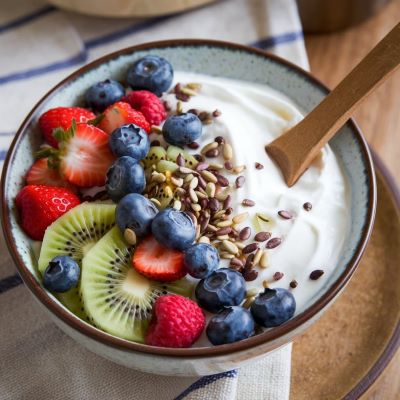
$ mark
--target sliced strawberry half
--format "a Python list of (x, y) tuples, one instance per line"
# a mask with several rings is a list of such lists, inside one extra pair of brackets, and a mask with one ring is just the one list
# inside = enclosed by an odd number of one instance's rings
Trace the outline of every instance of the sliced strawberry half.
[(39, 119), (39, 126), (46, 142), (57, 149), (58, 143), (57, 139), (53, 136), (54, 132), (57, 128), (61, 128), (63, 130), (67, 130), (71, 125), (73, 119), (77, 123), (85, 123), (97, 117), (89, 110), (79, 107), (58, 107), (46, 111)]
[(99, 123), (98, 127), (107, 133), (110, 134), (116, 129), (123, 125), (129, 124), (133, 124), (137, 125), (142, 128), (149, 134), (151, 127), (142, 113), (133, 109), (128, 103), (124, 102), (117, 102), (106, 109), (103, 114), (103, 117)]
[(186, 275), (186, 271), (184, 267), (184, 256), (182, 252), (167, 248), (159, 244), (153, 236), (148, 236), (142, 241), (136, 249), (133, 255), (132, 260), (133, 267), (141, 274), (154, 280), (163, 281), (174, 281), (179, 279)]
[(95, 126), (87, 124), (77, 124), (73, 121), (71, 127), (67, 131), (57, 130), (56, 134), (56, 138), (59, 142), (59, 150), (48, 147), (41, 150), (36, 154), (41, 158), (48, 157), (52, 164), (58, 166), (61, 175), (71, 184), (82, 187), (104, 186), (106, 179), (106, 172), (115, 159), (109, 148), (108, 142), (109, 136), (104, 132)]
[(68, 138), (61, 144), (60, 169), (61, 172), (68, 182), (80, 187), (104, 186), (106, 179), (106, 172), (115, 159), (109, 148), (108, 142), (109, 136), (104, 132), (95, 126), (86, 124), (78, 124), (74, 130), (72, 137)]
[(37, 160), (31, 167), (26, 176), (26, 181), (27, 185), (41, 185), (57, 187), (64, 187), (68, 188), (73, 191), (75, 191), (74, 185), (72, 185), (63, 178), (55, 165), (53, 168), (49, 162), (48, 158), (43, 158)]

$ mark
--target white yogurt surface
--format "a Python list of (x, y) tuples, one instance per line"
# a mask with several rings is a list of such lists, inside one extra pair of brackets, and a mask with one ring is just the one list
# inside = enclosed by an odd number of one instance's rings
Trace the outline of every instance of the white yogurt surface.
[[(287, 97), (265, 85), (182, 72), (175, 72), (174, 83), (185, 84), (191, 82), (201, 83), (202, 87), (198, 95), (191, 98), (189, 102), (182, 102), (184, 112), (194, 108), (211, 112), (218, 108), (222, 113), (211, 125), (203, 126), (203, 134), (199, 142), (201, 146), (213, 141), (216, 136), (221, 135), (232, 145), (234, 152), (233, 164), (247, 166), (241, 174), (245, 177), (244, 187), (232, 191), (234, 215), (244, 212), (250, 213), (249, 220), (241, 224), (241, 227), (250, 226), (253, 231), (248, 243), (254, 242), (254, 235), (261, 230), (271, 232), (273, 237), (282, 238), (282, 244), (274, 249), (269, 250), (269, 266), (265, 269), (257, 267), (258, 279), (247, 283), (247, 287), (263, 290), (263, 281), (267, 279), (270, 287), (282, 287), (288, 289), (291, 281), (296, 279), (298, 286), (291, 290), (297, 302), (296, 314), (303, 311), (309, 305), (335, 269), (348, 231), (350, 191), (346, 178), (337, 158), (329, 146), (324, 147), (321, 159), (310, 167), (293, 187), (287, 187), (279, 169), (269, 157), (264, 149), (266, 145), (301, 120), (303, 116), (298, 107)], [(271, 222), (259, 227), (256, 222), (256, 212), (268, 217)], [(310, 280), (309, 275), (315, 269), (324, 269), (324, 275), (316, 281)], [(277, 215), (280, 210), (290, 211), (294, 215), (294, 219), (286, 220)], [(246, 198), (256, 201), (255, 207), (242, 207), (241, 202)], [(175, 95), (169, 94), (164, 96), (172, 105), (176, 105)], [(224, 174), (233, 183), (237, 176), (224, 170)], [(285, 275), (278, 281), (274, 281), (273, 276), (275, 272), (281, 272)], [(304, 202), (312, 203), (312, 210), (308, 212), (303, 209)], [(264, 167), (261, 171), (255, 168), (255, 162), (262, 163)], [(209, 159), (209, 162), (224, 163), (221, 159)], [(221, 267), (229, 265), (229, 261), (221, 260)]]

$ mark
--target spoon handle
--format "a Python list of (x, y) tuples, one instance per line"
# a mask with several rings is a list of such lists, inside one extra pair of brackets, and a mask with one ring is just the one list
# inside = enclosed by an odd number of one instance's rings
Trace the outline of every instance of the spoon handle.
[(400, 64), (400, 22), (370, 51), (367, 55), (338, 85), (320, 104), (299, 123), (266, 147), (267, 152), (278, 162), (284, 174), (287, 185), (292, 186), (308, 167), (322, 148), (344, 124), (350, 117), (355, 108), (376, 86), (384, 81)]

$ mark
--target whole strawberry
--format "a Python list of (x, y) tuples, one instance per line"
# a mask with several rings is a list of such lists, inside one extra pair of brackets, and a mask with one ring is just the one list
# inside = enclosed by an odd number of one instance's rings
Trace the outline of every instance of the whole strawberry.
[(85, 123), (97, 117), (90, 111), (86, 109), (78, 107), (58, 107), (46, 111), (39, 119), (39, 127), (43, 135), (46, 142), (52, 146), (58, 148), (58, 141), (53, 135), (54, 131), (58, 128), (66, 131), (71, 125), (73, 119), (77, 123)]
[(126, 96), (122, 98), (122, 101), (125, 101), (130, 104), (132, 108), (141, 112), (145, 117), (148, 122), (152, 125), (159, 125), (162, 121), (166, 119), (167, 115), (166, 111), (163, 104), (159, 98), (153, 93), (145, 90), (130, 91)]
[(158, 298), (153, 306), (153, 317), (148, 328), (145, 340), (148, 345), (163, 347), (183, 348), (191, 346), (200, 336), (205, 326), (205, 317), (203, 311), (194, 301), (179, 295), (165, 295)]
[(128, 103), (120, 101), (110, 106), (105, 110), (99, 123), (98, 127), (108, 134), (110, 134), (116, 129), (124, 125), (130, 124), (134, 124), (144, 129), (148, 133), (150, 132), (151, 126), (142, 113), (132, 108)]
[(18, 194), (16, 198), (16, 204), (20, 214), (21, 226), (28, 236), (35, 240), (42, 240), (46, 229), (51, 224), (62, 215), (72, 208), (80, 204), (80, 199), (71, 191), (65, 188), (37, 185), (27, 185)]

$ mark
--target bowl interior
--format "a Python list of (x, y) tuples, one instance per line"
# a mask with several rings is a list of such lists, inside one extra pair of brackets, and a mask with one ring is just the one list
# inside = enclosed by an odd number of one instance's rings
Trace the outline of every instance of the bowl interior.
[[(12, 240), (15, 244), (18, 254), (26, 268), (39, 282), (35, 255), (30, 241), (19, 227), (14, 202), (17, 192), (21, 189), (26, 172), (34, 160), (33, 153), (41, 143), (41, 137), (37, 128), (37, 120), (41, 113), (50, 108), (62, 105), (67, 106), (82, 104), (83, 94), (89, 86), (96, 82), (110, 77), (123, 81), (128, 67), (137, 59), (149, 54), (156, 54), (170, 60), (175, 70), (183, 70), (259, 83), (268, 85), (290, 97), (301, 109), (307, 112), (314, 108), (326, 94), (326, 89), (308, 76), (280, 61), (252, 51), (220, 44), (182, 43), (173, 45), (162, 44), (133, 51), (129, 49), (113, 56), (110, 59), (93, 64), (81, 74), (72, 76), (43, 99), (25, 122), (15, 145), (5, 177), (5, 198), (11, 230)], [(369, 159), (366, 154), (363, 142), (358, 135), (354, 124), (350, 123), (342, 128), (340, 132), (330, 143), (342, 165), (351, 188), (351, 215), (350, 228), (339, 263), (324, 287), (310, 302), (309, 306), (320, 298), (331, 288), (346, 269), (350, 268), (355, 255), (360, 251), (360, 244), (366, 237), (366, 233), (370, 227), (368, 221), (374, 206), (374, 192)]]

